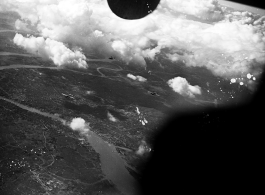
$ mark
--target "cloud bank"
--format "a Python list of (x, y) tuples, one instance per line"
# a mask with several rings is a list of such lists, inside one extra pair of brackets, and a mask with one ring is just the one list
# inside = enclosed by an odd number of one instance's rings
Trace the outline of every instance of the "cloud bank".
[(147, 81), (147, 79), (141, 76), (135, 76), (131, 74), (127, 74), (127, 77), (133, 80), (134, 80), (138, 81), (143, 82)]
[(82, 134), (84, 134), (88, 132), (89, 130), (89, 124), (86, 123), (84, 119), (80, 118), (73, 118), (69, 125), (69, 126), (72, 130), (80, 132)]
[(220, 5), (219, 5), (217, 0), (203, 0), (199, 1), (191, 0), (184, 0), (186, 1), (180, 0), (162, 0), (161, 6), (169, 9), (175, 12), (178, 12), (194, 16), (202, 19), (209, 20), (219, 20), (223, 19), (223, 10)]
[(37, 38), (32, 36), (27, 38), (28, 37), (24, 37), (20, 34), (16, 34), (13, 40), (15, 44), (24, 48), (25, 49), (29, 52), (37, 55), (47, 59), (51, 59), (54, 63), (54, 64), (59, 66), (66, 65), (71, 65), (76, 66), (80, 68), (85, 68), (87, 67), (86, 58), (79, 50), (73, 51), (67, 48), (63, 43), (56, 41), (52, 40), (48, 38), (46, 40), (42, 37), (37, 37)]
[[(165, 54), (166, 58), (172, 61), (176, 66), (180, 63), (184, 63), (188, 66), (196, 66), (205, 67), (210, 70), (216, 75), (229, 79), (250, 73), (256, 76), (258, 75), (265, 62), (265, 37), (264, 30), (265, 28), (264, 19), (248, 12), (234, 12), (224, 8), (215, 0), (161, 0), (161, 3), (153, 13), (143, 19), (130, 21), (121, 19), (111, 12), (105, 0), (81, 0), (77, 1), (71, 0), (2, 0), (0, 4), (2, 10), (17, 11), (21, 17), (20, 22), (17, 22), (17, 26), (21, 28), (26, 28), (25, 24), (30, 24), (46, 40), (51, 40), (67, 44), (70, 50), (74, 48), (82, 48), (83, 53), (89, 56), (96, 57), (94, 56), (106, 57), (113, 56), (117, 59), (123, 60), (126, 63), (136, 63), (145, 66), (147, 58), (151, 60), (156, 60), (159, 54)], [(80, 53), (80, 62), (75, 62), (79, 67), (78, 63), (82, 64), (84, 59)]]
[(201, 93), (201, 88), (198, 86), (197, 85), (195, 86), (190, 85), (186, 79), (181, 77), (176, 77), (172, 79), (171, 79), (167, 82), (168, 84), (173, 90), (174, 91), (185, 97), (194, 98), (195, 98), (195, 95), (200, 95)]

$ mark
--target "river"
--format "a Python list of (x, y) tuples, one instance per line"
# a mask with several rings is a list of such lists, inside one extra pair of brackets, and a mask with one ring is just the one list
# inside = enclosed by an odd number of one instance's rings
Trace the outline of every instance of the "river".
[[(102, 171), (105, 175), (107, 179), (111, 181), (117, 188), (121, 192), (126, 195), (135, 195), (140, 194), (138, 190), (138, 185), (136, 181), (130, 174), (126, 168), (126, 162), (124, 161), (116, 150), (115, 146), (111, 144), (106, 142), (102, 139), (95, 133), (93, 131), (89, 131), (86, 137), (89, 143), (100, 156), (101, 166)], [(45, 112), (39, 110), (19, 103), (9, 99), (0, 96), (0, 99), (13, 104), (23, 109), (43, 116), (48, 117), (61, 122), (65, 125), (68, 123), (63, 119), (55, 115)]]
[(0, 52), (0, 56), (17, 56), (30, 57), (35, 57), (33, 55), (27, 54), (14, 53), (10, 52)]
[(13, 64), (14, 65), (4, 66), (0, 66), (0, 70), (11, 69), (27, 68), (31, 69), (32, 67), (32, 69), (36, 68), (41, 69), (61, 69), (58, 67), (53, 67), (41, 66), (31, 65), (27, 65)]

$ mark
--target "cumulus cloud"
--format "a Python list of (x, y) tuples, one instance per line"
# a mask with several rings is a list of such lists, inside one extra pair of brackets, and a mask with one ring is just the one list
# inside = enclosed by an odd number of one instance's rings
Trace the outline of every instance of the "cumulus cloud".
[(127, 74), (127, 77), (133, 80), (136, 80), (141, 82), (145, 82), (147, 79), (141, 76), (135, 76), (131, 74)]
[(86, 58), (84, 54), (82, 54), (79, 50), (73, 51), (66, 47), (63, 43), (56, 41), (52, 40), (48, 38), (46, 40), (42, 37), (24, 37), (20, 34), (16, 34), (13, 40), (15, 44), (22, 47), (28, 51), (29, 52), (40, 56), (47, 59), (51, 59), (54, 63), (54, 64), (59, 66), (66, 65), (71, 65), (76, 66), (80, 68), (85, 68), (87, 67)]
[(252, 14), (241, 12), (231, 12), (219, 5), (217, 0), (161, 0), (161, 3), (153, 13), (143, 19), (130, 21), (119, 18), (111, 12), (105, 0), (77, 0), (1, 0), (0, 6), (4, 10), (17, 11), (21, 17), (20, 21), (23, 22), (18, 27), (28, 23), (34, 27), (39, 34), (47, 40), (52, 40), (64, 43), (73, 47), (81, 47), (83, 52), (87, 55), (91, 53), (103, 57), (113, 56), (117, 59), (123, 60), (126, 63), (136, 63), (146, 66), (146, 57), (153, 61), (160, 53), (165, 53), (167, 58), (177, 65), (180, 61), (188, 66), (199, 66), (208, 68), (216, 75), (229, 79), (249, 73), (254, 74), (259, 74), (257, 70), (265, 64), (265, 37), (264, 30), (265, 28), (264, 19)]
[(167, 82), (170, 87), (176, 92), (183, 96), (191, 98), (195, 98), (195, 95), (200, 95), (201, 93), (201, 89), (198, 85), (194, 86), (190, 85), (186, 79), (181, 77), (176, 77), (172, 79), (171, 79)]
[(86, 123), (84, 119), (80, 118), (73, 118), (69, 125), (69, 126), (72, 130), (77, 131), (83, 134), (87, 133), (89, 130), (89, 124)]
[(109, 120), (113, 122), (117, 122), (118, 121), (112, 114), (108, 112), (107, 115)]

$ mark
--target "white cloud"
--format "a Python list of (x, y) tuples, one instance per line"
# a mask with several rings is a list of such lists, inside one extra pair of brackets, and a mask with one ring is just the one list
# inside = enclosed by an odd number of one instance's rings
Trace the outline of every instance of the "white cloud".
[(15, 24), (15, 28), (18, 30), (30, 31), (31, 30), (27, 28), (27, 26), (28, 24), (18, 19), (19, 20), (16, 20)]
[(137, 80), (141, 82), (143, 82), (147, 81), (147, 79), (141, 76), (136, 76)]
[(176, 77), (172, 79), (171, 79), (167, 82), (170, 87), (176, 92), (183, 96), (191, 98), (195, 98), (195, 95), (200, 95), (201, 93), (201, 89), (198, 85), (194, 86), (190, 85), (186, 79), (181, 77)]
[(143, 140), (142, 139), (140, 146), (139, 146), (137, 151), (136, 152), (137, 155), (142, 155), (146, 153), (151, 151), (151, 149), (152, 148), (148, 147), (147, 143)]
[(24, 37), (20, 34), (16, 34), (13, 40), (15, 44), (24, 48), (25, 49), (29, 52), (40, 56), (47, 59), (51, 59), (54, 63), (56, 65), (60, 66), (65, 65), (69, 65), (76, 66), (80, 68), (85, 68), (87, 67), (86, 58), (79, 50), (73, 51), (67, 48), (63, 43), (56, 41), (52, 40), (48, 38), (46, 40), (42, 37), (37, 37), (37, 38), (32, 36), (27, 38), (28, 37)]
[(223, 18), (223, 11), (217, 0), (199, 0), (201, 1), (195, 0), (161, 0), (161, 6), (169, 9), (173, 11), (182, 13), (194, 16), (202, 19), (211, 20), (219, 20)]
[(97, 30), (95, 30), (94, 33), (95, 37), (103, 37), (104, 35), (101, 31)]
[(141, 144), (136, 152), (136, 154), (141, 155), (143, 155), (145, 152), (146, 151), (144, 146), (142, 145)]
[(109, 120), (113, 122), (117, 122), (117, 120), (112, 114), (108, 112), (107, 115)]
[(83, 134), (87, 133), (89, 130), (89, 124), (86, 123), (84, 119), (80, 118), (73, 118), (70, 124), (69, 125), (72, 130), (77, 131)]
[(147, 79), (141, 76), (135, 76), (129, 73), (128, 75), (127, 73), (127, 77), (133, 80), (137, 80), (138, 81), (143, 82), (147, 81)]
[[(96, 53), (104, 57), (114, 56), (115, 58), (123, 60), (127, 63), (134, 63), (146, 65), (145, 58), (153, 59), (162, 52), (166, 52), (166, 56), (177, 65), (177, 61), (184, 61), (187, 66), (200, 66), (205, 67), (212, 71), (215, 75), (221, 76), (229, 79), (249, 73), (254, 74), (265, 62), (265, 39), (264, 30), (265, 28), (264, 19), (260, 19), (246, 12), (236, 12), (232, 13), (224, 9), (214, 0), (162, 0), (157, 10), (148, 16), (140, 20), (123, 20), (119, 18), (111, 12), (105, 0), (77, 0), (1, 0), (2, 9), (16, 11), (21, 15), (21, 21), (29, 21), (43, 37), (56, 41), (66, 43), (74, 47), (81, 47), (84, 53)], [(167, 50), (161, 50), (165, 48), (170, 48)]]
[(86, 91), (86, 94), (89, 95), (94, 95), (96, 93), (93, 91)]
[(136, 76), (135, 76), (131, 74), (127, 74), (127, 77), (133, 80), (136, 80)]

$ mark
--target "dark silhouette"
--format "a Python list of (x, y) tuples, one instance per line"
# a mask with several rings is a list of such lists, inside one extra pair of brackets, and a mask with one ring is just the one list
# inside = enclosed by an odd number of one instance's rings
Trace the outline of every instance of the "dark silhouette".
[(113, 13), (122, 18), (131, 20), (134, 19), (139, 19), (144, 17), (151, 13), (155, 10), (160, 1), (161, 0), (108, 0), (108, 2), (109, 6)]
[(253, 194), (257, 190), (261, 188), (261, 186), (264, 162), (263, 157), (264, 149), (264, 138), (262, 135), (264, 127), (264, 90), (265, 92), (264, 80), (262, 80), (259, 90), (251, 101), (241, 106), (233, 107), (211, 109), (190, 113), (179, 113), (171, 118), (162, 126), (154, 144), (154, 152), (143, 173), (142, 184), (143, 194), (215, 194), (238, 193), (247, 192)]

